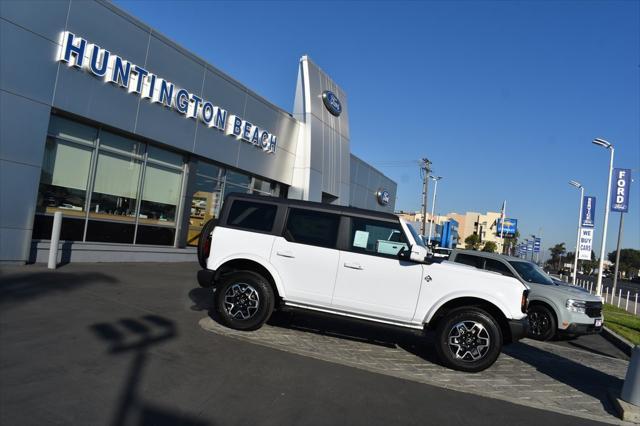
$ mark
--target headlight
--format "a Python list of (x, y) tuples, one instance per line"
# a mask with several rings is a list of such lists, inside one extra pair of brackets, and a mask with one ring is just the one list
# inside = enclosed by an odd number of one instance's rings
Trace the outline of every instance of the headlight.
[(566, 302), (566, 307), (569, 311), (574, 312), (581, 313), (585, 313), (586, 306), (586, 302), (578, 300), (568, 299)]

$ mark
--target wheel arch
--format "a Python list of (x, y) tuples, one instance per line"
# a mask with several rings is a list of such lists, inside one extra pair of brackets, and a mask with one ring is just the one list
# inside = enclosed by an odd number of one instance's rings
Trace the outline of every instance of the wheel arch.
[(482, 298), (465, 296), (453, 298), (441, 304), (433, 314), (428, 318), (428, 322), (425, 323), (425, 327), (429, 329), (435, 329), (439, 321), (448, 313), (455, 309), (466, 307), (471, 307), (478, 308), (486, 312), (496, 320), (502, 332), (504, 343), (511, 343), (512, 339), (511, 330), (505, 313), (499, 306), (491, 301)]
[(218, 280), (223, 276), (231, 272), (244, 270), (245, 271), (252, 271), (264, 277), (268, 281), (272, 288), (277, 301), (285, 297), (284, 290), (281, 284), (280, 277), (272, 266), (260, 259), (253, 257), (245, 256), (243, 257), (237, 257), (226, 259), (219, 264), (215, 269), (214, 281)]
[(555, 319), (556, 323), (556, 328), (560, 328), (562, 318), (559, 317), (558, 310), (555, 305), (555, 304), (548, 300), (540, 298), (535, 299), (530, 301), (528, 308), (530, 308), (533, 306), (542, 306), (550, 310)]

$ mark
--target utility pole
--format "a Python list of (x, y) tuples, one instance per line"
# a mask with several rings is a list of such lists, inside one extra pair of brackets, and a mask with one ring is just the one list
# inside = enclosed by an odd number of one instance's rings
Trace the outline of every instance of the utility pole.
[(421, 235), (425, 236), (426, 230), (426, 221), (428, 193), (428, 185), (429, 175), (431, 171), (431, 161), (424, 157), (421, 161), (421, 166), (420, 168), (421, 172), (421, 176), (423, 180), (422, 199), (422, 204), (421, 208), (422, 212)]

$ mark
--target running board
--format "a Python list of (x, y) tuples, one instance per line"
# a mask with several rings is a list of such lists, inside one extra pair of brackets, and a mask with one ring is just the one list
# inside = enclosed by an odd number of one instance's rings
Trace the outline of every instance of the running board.
[(425, 325), (390, 320), (359, 314), (355, 314), (338, 310), (334, 310), (328, 308), (287, 301), (284, 301), (285, 306), (295, 308), (305, 309), (344, 317), (351, 318), (390, 325), (404, 328), (408, 328), (416, 330), (423, 330)]

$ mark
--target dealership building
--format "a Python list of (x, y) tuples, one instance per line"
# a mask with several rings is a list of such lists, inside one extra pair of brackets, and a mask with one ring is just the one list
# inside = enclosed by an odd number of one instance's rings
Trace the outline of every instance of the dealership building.
[(350, 152), (349, 112), (347, 94), (307, 56), (300, 58), (292, 112), (283, 110), (109, 2), (99, 1), (51, 1), (43, 2), (0, 2), (0, 262), (32, 262), (46, 259), (54, 214), (62, 212), (61, 251), (65, 261), (158, 261), (195, 260), (193, 247), (205, 222), (217, 216), (225, 196), (233, 192), (254, 193), (393, 212), (397, 184)]

